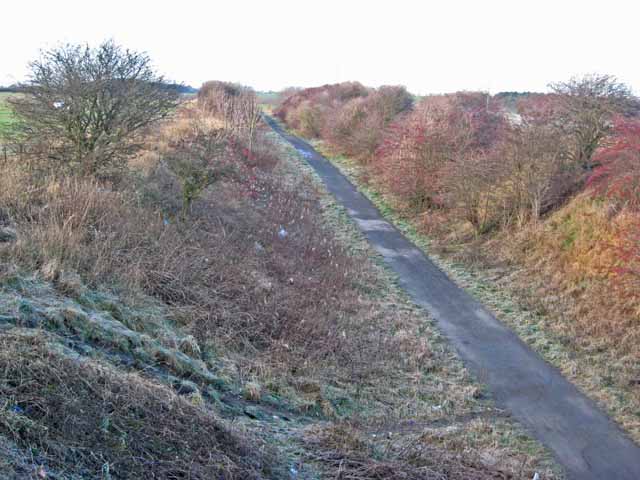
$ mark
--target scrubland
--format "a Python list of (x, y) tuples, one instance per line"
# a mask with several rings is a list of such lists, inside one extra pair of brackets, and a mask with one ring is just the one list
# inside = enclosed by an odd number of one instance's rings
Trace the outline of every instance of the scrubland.
[[(87, 133), (80, 145), (75, 143), (82, 132), (73, 116), (75, 133), (65, 138), (25, 123), (37, 105), (56, 122), (67, 121), (66, 111), (74, 110), (81, 118), (91, 106), (16, 103), (16, 134), (7, 136), (8, 153), (0, 178), (0, 466), (3, 478), (201, 479), (300, 478), (405, 479), (461, 479), (559, 477), (547, 453), (492, 403), (489, 394), (469, 375), (427, 317), (406, 298), (349, 221), (293, 152), (261, 122), (253, 90), (216, 81), (204, 84), (197, 99), (180, 102), (131, 135), (116, 137), (113, 131)], [(73, 98), (103, 94), (101, 84), (117, 92), (122, 83), (100, 80), (68, 94)], [(389, 113), (406, 108), (409, 103), (400, 89), (390, 89)], [(94, 61), (93, 53), (72, 49), (66, 53)]]
[(638, 212), (640, 145), (640, 124), (637, 99), (613, 77), (592, 75), (552, 85), (552, 94), (501, 94), (493, 96), (478, 91), (414, 98), (401, 87), (366, 88), (354, 82), (285, 93), (276, 115), (291, 129), (312, 140), (408, 235), (430, 252), (456, 281), (493, 309), (500, 318), (609, 411), (638, 440), (640, 436), (640, 384), (638, 380), (640, 301), (638, 290), (640, 216)]

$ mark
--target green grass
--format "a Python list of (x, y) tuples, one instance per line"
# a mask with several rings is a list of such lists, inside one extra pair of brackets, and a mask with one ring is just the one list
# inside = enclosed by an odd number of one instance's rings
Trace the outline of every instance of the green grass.
[(268, 92), (260, 91), (257, 94), (259, 102), (264, 103), (273, 103), (277, 101), (280, 97), (280, 92), (266, 91)]
[(14, 118), (12, 113), (6, 101), (14, 93), (4, 92), (0, 92), (0, 131), (14, 123)]

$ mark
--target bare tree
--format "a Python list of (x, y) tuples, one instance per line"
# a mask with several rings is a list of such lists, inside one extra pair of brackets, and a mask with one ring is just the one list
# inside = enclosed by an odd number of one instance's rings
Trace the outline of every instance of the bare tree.
[(224, 123), (224, 128), (245, 142), (250, 152), (252, 150), (260, 115), (257, 97), (253, 89), (235, 84), (217, 81), (209, 81), (202, 86), (198, 94), (198, 101), (201, 107), (221, 119)]
[(205, 110), (223, 121), (225, 130), (233, 130), (233, 123), (234, 117), (233, 112), (235, 104), (235, 98), (240, 92), (240, 87), (234, 84), (220, 81), (208, 81), (203, 84), (198, 93), (198, 104)]
[(630, 89), (614, 77), (609, 75), (590, 74), (579, 78), (573, 77), (570, 81), (550, 84), (550, 88), (558, 95), (561, 106), (559, 125), (574, 141), (574, 149), (570, 154), (577, 163), (588, 169), (593, 169), (592, 158), (595, 151), (609, 132), (612, 125), (611, 119), (614, 114), (625, 112), (633, 104), (633, 99)]
[(108, 40), (95, 49), (85, 45), (68, 45), (44, 52), (41, 58), (30, 63), (30, 80), (20, 87), (24, 95), (11, 98), (9, 102), (20, 120), (17, 126), (17, 135), (46, 146), (46, 158), (79, 173), (102, 176), (111, 175), (123, 166), (126, 159), (137, 150), (141, 142), (141, 132), (152, 123), (168, 115), (178, 103), (178, 90), (165, 84), (163, 78), (155, 73), (147, 54), (125, 49)]
[(500, 162), (501, 182), (496, 187), (500, 202), (498, 206), (503, 226), (513, 223), (520, 226), (530, 221), (537, 221), (542, 214), (560, 204), (576, 185), (580, 176), (575, 170), (581, 170), (578, 164), (566, 156), (566, 146), (563, 135), (550, 125), (525, 125), (513, 127), (507, 136), (506, 140), (496, 152)]
[(248, 88), (244, 88), (238, 98), (237, 105), (237, 114), (240, 118), (239, 123), (242, 134), (246, 141), (250, 152), (253, 152), (253, 144), (255, 137), (257, 128), (260, 118), (260, 108), (258, 104), (257, 97), (253, 90)]

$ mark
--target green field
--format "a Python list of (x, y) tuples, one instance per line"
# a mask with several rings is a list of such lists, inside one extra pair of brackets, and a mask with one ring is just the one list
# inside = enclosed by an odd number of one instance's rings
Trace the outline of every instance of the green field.
[(12, 114), (6, 102), (10, 95), (14, 95), (12, 93), (4, 92), (0, 92), (0, 129), (2, 129), (9, 125), (13, 123)]

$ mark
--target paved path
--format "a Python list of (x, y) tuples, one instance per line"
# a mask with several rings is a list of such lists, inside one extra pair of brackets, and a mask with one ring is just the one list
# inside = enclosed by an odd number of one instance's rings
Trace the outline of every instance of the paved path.
[(562, 376), (558, 370), (548, 364), (480, 304), (451, 281), (427, 256), (384, 219), (377, 209), (328, 161), (303, 140), (287, 133), (270, 117), (265, 118), (274, 130), (295, 147), (318, 174), (328, 189), (347, 210), (373, 247), (399, 277), (402, 286), (417, 304), (423, 306), (435, 319), (440, 330), (448, 337), (471, 372), (488, 385), (498, 406), (506, 409), (538, 439), (552, 451), (570, 479), (583, 480), (640, 480), (640, 449), (590, 400)]

